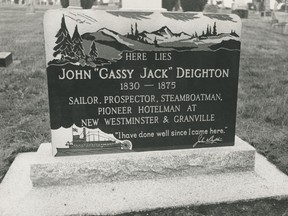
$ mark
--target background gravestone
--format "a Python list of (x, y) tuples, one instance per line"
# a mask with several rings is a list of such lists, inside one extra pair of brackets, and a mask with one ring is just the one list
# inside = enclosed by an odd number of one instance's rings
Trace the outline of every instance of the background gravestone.
[(145, 10), (150, 9), (150, 10), (161, 9), (162, 7), (162, 1), (160, 0), (148, 0), (144, 1), (140, 0), (122, 0), (122, 8), (127, 9), (142, 9), (140, 10), (147, 9)]
[(0, 52), (0, 67), (6, 67), (10, 65), (13, 61), (12, 57), (12, 53), (10, 52)]
[(92, 11), (54, 10), (47, 13), (45, 17), (45, 34), (52, 141), (54, 154), (61, 155), (132, 151), (229, 146), (234, 146), (238, 78), (239, 66), (241, 25), (237, 16), (215, 14), (154, 12)]

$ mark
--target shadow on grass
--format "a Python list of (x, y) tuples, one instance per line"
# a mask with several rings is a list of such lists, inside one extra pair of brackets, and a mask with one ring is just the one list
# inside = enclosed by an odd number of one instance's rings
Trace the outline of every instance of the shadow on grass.
[[(269, 198), (271, 199), (264, 199), (252, 201), (245, 201), (233, 203), (227, 203), (208, 205), (196, 206), (180, 207), (172, 208), (158, 209), (146, 211), (117, 214), (116, 216), (288, 216), (288, 198), (280, 200)], [(95, 216), (97, 215), (83, 214), (81, 216)], [(69, 215), (72, 216), (80, 216), (80, 215), (76, 214), (77, 215)]]

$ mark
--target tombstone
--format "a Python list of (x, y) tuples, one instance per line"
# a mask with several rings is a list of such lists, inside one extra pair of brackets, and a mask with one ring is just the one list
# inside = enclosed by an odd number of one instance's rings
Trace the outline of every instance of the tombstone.
[(31, 0), (27, 1), (27, 3), (28, 7), (26, 13), (27, 15), (31, 15), (35, 14), (35, 0)]
[(10, 52), (0, 52), (0, 67), (7, 67), (13, 62), (12, 57), (12, 53)]
[(48, 12), (45, 17), (45, 32), (48, 84), (53, 152), (56, 156), (99, 153), (181, 149), (227, 146), (234, 146), (239, 61), (241, 24), (235, 15), (196, 14), (110, 11), (87, 12), (83, 16), (68, 10)]
[(283, 34), (284, 35), (288, 35), (288, 23), (284, 23), (286, 22), (282, 23), (276, 23), (272, 24), (272, 30), (277, 33)]
[(108, 5), (110, 6), (114, 6), (115, 4), (116, 3), (112, 0), (109, 0)]
[(75, 8), (73, 9), (77, 8), (81, 9), (81, 4), (80, 0), (69, 0), (69, 8)]
[(273, 14), (272, 18), (272, 22), (275, 22), (272, 25), (272, 30), (275, 32), (280, 33), (286, 35), (288, 35), (288, 14), (284, 12), (274, 11)]

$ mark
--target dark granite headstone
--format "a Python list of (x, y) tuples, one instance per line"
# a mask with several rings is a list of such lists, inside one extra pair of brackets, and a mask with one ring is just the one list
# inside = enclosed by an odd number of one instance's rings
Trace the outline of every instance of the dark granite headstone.
[(0, 52), (0, 67), (6, 67), (10, 65), (13, 61), (12, 57), (12, 53), (10, 52)]
[(241, 23), (239, 18), (233, 15), (190, 13), (150, 12), (52, 10), (46, 13), (44, 21), (49, 99), (53, 150), (55, 155), (64, 155), (173, 149), (230, 146), (234, 144), (239, 64)]

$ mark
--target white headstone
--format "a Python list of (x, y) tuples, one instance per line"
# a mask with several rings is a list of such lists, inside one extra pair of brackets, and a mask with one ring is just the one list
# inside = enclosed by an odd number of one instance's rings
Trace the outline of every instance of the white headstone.
[(29, 6), (26, 11), (26, 14), (35, 14), (35, 0), (31, 0), (27, 1), (27, 3), (28, 7)]
[(247, 10), (248, 8), (248, 6), (245, 1), (241, 0), (234, 0), (234, 2), (232, 6), (232, 10)]
[(159, 10), (163, 10), (162, 5), (162, 0), (122, 0), (122, 9), (126, 9), (147, 10)]

